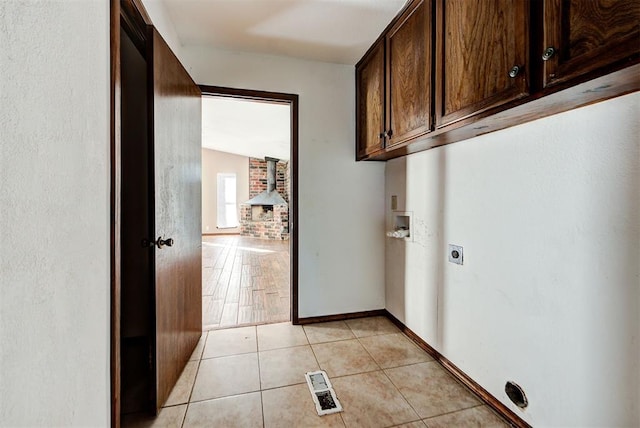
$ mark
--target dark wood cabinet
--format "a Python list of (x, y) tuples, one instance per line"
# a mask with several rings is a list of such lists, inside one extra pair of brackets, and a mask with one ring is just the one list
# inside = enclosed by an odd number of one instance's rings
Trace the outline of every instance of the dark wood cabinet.
[(640, 0), (412, 0), (399, 13), (356, 67), (357, 87), (357, 159), (386, 160), (474, 137), (547, 116), (640, 90)]
[(405, 142), (430, 132), (432, 128), (431, 113), (431, 66), (432, 62), (431, 33), (431, 15), (430, 0), (420, 0), (402, 14), (397, 22), (386, 35), (387, 59), (387, 87), (388, 99), (386, 111), (387, 122), (386, 133), (387, 140), (386, 147), (391, 147)]
[(385, 104), (385, 63), (384, 46), (383, 42), (378, 42), (359, 63), (356, 69), (356, 112), (357, 122), (356, 126), (357, 142), (357, 158), (360, 159), (385, 148), (383, 135), (385, 126), (384, 108)]
[(431, 96), (432, 45), (431, 40), (431, 0), (417, 0), (404, 10), (391, 28), (376, 43), (356, 66), (357, 128), (357, 160), (382, 152), (388, 148), (401, 145), (432, 131)]
[(543, 86), (548, 87), (584, 76), (588, 78), (590, 73), (599, 70), (607, 71), (606, 69), (637, 54), (640, 47), (640, 1), (636, 0), (543, 0), (543, 40), (542, 51), (538, 53), (543, 62)]
[(528, 77), (529, 73), (528, 55), (529, 39), (529, 6), (528, 1), (494, 0), (471, 1), (467, 0), (438, 0), (436, 10), (436, 41), (437, 45), (436, 76), (437, 93), (436, 98), (437, 126), (441, 127), (458, 120), (528, 95), (529, 91)]

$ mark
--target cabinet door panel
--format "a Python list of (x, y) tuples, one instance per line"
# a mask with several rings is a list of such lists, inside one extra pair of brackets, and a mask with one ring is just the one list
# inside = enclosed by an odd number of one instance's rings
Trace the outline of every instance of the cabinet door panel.
[[(439, 0), (437, 11), (439, 20), (436, 35), (438, 41), (437, 87), (440, 92), (437, 101), (437, 114), (438, 126), (442, 126), (474, 114), (528, 95), (527, 71), (529, 3), (523, 0), (484, 0), (480, 1), (458, 0)], [(510, 77), (509, 72), (515, 66), (521, 68), (515, 77)]]
[(431, 12), (430, 1), (418, 1), (415, 7), (405, 13), (400, 19), (398, 23), (387, 35), (387, 52), (389, 101), (387, 106), (388, 130), (390, 135), (387, 146), (393, 146), (431, 131), (431, 31), (430, 18)]
[(384, 116), (385, 78), (384, 68), (385, 64), (384, 49), (384, 43), (379, 43), (358, 65), (356, 69), (357, 92), (356, 97), (358, 101), (356, 114), (357, 120), (357, 158), (359, 159), (384, 148), (384, 140), (381, 135), (384, 131), (385, 120)]
[(544, 63), (543, 69), (544, 87), (567, 81), (579, 76), (607, 66), (639, 53), (640, 49), (640, 2), (636, 0), (544, 0), (544, 48), (553, 47), (556, 53)]

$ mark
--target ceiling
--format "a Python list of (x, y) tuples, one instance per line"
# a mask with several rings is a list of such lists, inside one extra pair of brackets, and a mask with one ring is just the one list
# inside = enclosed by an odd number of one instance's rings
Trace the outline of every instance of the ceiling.
[(290, 104), (259, 102), (232, 98), (203, 96), (202, 101), (202, 146), (209, 149), (251, 157), (263, 158), (267, 156), (285, 160), (290, 160)]
[(285, 56), (327, 62), (354, 65), (402, 7), (407, 0), (154, 0), (163, 1), (183, 46), (208, 46), (222, 49)]
[[(407, 0), (148, 0), (148, 2), (162, 2), (174, 26), (178, 39), (184, 47), (204, 46), (227, 50), (293, 57), (302, 59), (350, 65), (355, 64), (403, 6)], [(203, 147), (246, 156), (257, 157), (269, 156), (281, 159), (289, 159), (290, 143), (289, 106), (225, 98), (203, 97)]]

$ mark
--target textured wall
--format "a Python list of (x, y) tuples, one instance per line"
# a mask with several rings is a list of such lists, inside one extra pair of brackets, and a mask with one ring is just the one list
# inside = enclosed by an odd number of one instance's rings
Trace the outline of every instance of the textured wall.
[[(235, 234), (240, 233), (240, 228), (222, 229), (217, 229), (217, 173), (236, 173), (237, 204), (239, 204), (249, 199), (248, 157), (202, 148), (202, 233), (222, 233)], [(238, 207), (238, 219), (240, 219), (240, 210)]]
[(173, 22), (168, 13), (166, 6), (162, 0), (141, 0), (153, 24), (176, 56), (181, 59), (182, 51), (182, 44), (175, 29)]
[(72, 1), (0, 1), (0, 365), (0, 426), (109, 426), (109, 2), (98, 0)]
[(299, 221), (296, 226), (299, 234), (299, 311), (301, 317), (306, 317), (384, 308), (384, 163), (355, 162), (354, 146), (355, 136), (355, 84), (353, 67), (279, 57), (224, 51), (184, 46), (182, 50), (184, 63), (196, 82), (201, 84), (292, 93), (299, 94)]
[[(639, 402), (640, 200), (640, 94), (636, 93), (451, 145), (387, 162), (386, 176), (387, 222), (391, 227), (390, 195), (398, 195), (400, 211), (413, 211), (413, 243), (387, 238), (387, 308), (441, 353), (534, 426), (640, 426)], [(509, 401), (503, 389), (507, 379), (519, 383), (528, 395), (530, 406), (523, 412)], [(450, 243), (464, 246), (464, 266), (448, 263), (446, 247)]]
[[(181, 46), (176, 54), (198, 84), (292, 93), (300, 95), (299, 164), (299, 224), (294, 226), (298, 228), (300, 240), (299, 257), (299, 312), (301, 317), (379, 309), (384, 307), (384, 227), (384, 163), (355, 163), (355, 73), (352, 66), (348, 66), (280, 57), (218, 50), (205, 47)], [(152, 20), (167, 26), (159, 30), (171, 40), (174, 31), (164, 8), (154, 6), (155, 0), (143, 0)]]

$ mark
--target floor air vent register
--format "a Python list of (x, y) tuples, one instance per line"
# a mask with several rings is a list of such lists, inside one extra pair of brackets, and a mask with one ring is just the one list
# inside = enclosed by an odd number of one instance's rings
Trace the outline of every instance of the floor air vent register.
[(327, 374), (324, 371), (306, 372), (305, 377), (319, 416), (341, 412), (343, 410), (341, 405), (338, 401)]

